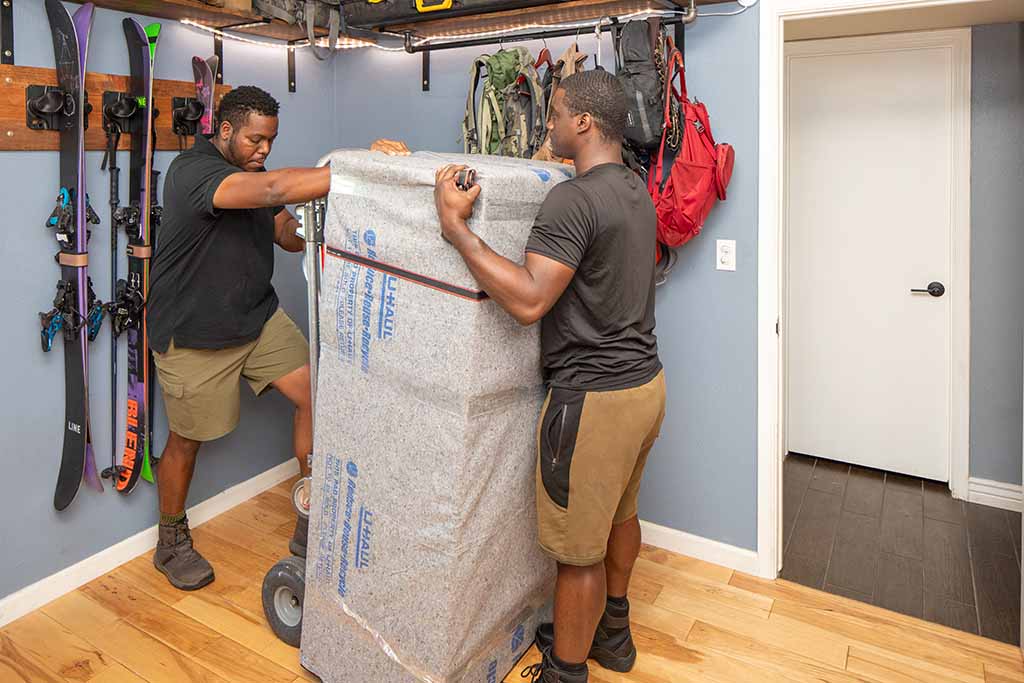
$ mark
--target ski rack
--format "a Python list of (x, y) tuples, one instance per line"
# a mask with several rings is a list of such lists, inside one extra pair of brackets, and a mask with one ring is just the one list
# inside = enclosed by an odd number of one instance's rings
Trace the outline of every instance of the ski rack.
[[(0, 64), (0, 151), (57, 151), (59, 147), (59, 135), (45, 122), (33, 125), (33, 119), (45, 119), (28, 110), (28, 101), (47, 91), (58, 90), (55, 68)], [(108, 93), (125, 93), (128, 89), (128, 76), (89, 71), (86, 75), (87, 97), (93, 104), (92, 120), (86, 131), (85, 147), (87, 151), (105, 151), (107, 147), (106, 134), (97, 117), (101, 115), (103, 106), (110, 103)], [(157, 151), (178, 151), (178, 141), (172, 130), (172, 100), (176, 97), (196, 97), (195, 80), (177, 80), (157, 79), (154, 84), (155, 109), (163, 113), (156, 121)], [(136, 129), (129, 129), (121, 138), (118, 150), (129, 151), (131, 135)], [(217, 86), (217, 99), (230, 90), (231, 86)]]

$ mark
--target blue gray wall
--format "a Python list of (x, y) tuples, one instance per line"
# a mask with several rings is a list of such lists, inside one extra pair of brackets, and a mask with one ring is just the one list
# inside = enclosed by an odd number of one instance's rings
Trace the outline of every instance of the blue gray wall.
[[(688, 81), (691, 93), (708, 104), (715, 136), (736, 146), (737, 164), (727, 201), (715, 209), (701, 236), (680, 251), (680, 260), (668, 284), (658, 290), (658, 338), (669, 387), (668, 418), (648, 468), (641, 503), (641, 516), (646, 520), (745, 548), (756, 548), (756, 305), (758, 9), (753, 9), (737, 17), (706, 17), (687, 30)], [(420, 92), (421, 57), (367, 50), (343, 55), (336, 70), (339, 140), (343, 146), (363, 146), (379, 136), (403, 139), (414, 149), (461, 151), (460, 128), (472, 58), (487, 48), (440, 51), (431, 55), (431, 91)], [(715, 239), (737, 239), (738, 269), (734, 274), (714, 269)], [(591, 32), (579, 37), (580, 49), (594, 55), (596, 40)], [(604, 37), (601, 63), (613, 69), (610, 37)], [(570, 43), (570, 39), (547, 41), (555, 57)], [(372, 73), (388, 73), (369, 86), (365, 76)], [(525, 44), (536, 55), (542, 43)]]
[(1022, 330), (1024, 326), (1024, 215), (1024, 25), (1015, 23), (975, 27), (973, 31), (972, 68), (972, 125), (971, 316), (971, 477), (1021, 484), (1022, 423)]
[[(155, 487), (143, 482), (129, 498), (107, 489), (102, 495), (83, 487), (72, 507), (59, 515), (51, 507), (61, 448), (64, 386), (61, 339), (49, 355), (40, 351), (38, 311), (50, 308), (59, 271), (53, 260), (57, 244), (43, 224), (52, 208), (58, 181), (58, 153), (28, 152), (0, 154), (7, 225), (0, 247), (0, 291), (4, 292), (6, 329), (0, 368), (7, 394), (0, 416), (0, 469), (9, 482), (6, 495), (0, 496), (0, 548), (0, 597), (81, 560), (154, 524), (158, 519)], [(299, 92), (289, 96), (284, 52), (225, 42), (225, 83), (258, 84), (275, 94), (282, 102), (282, 128), (269, 166), (313, 164), (329, 145), (333, 130), (333, 67), (316, 62), (310, 54), (298, 54)], [(188, 505), (192, 505), (291, 458), (291, 405), (275, 393), (257, 401), (243, 388), (242, 420), (236, 433), (203, 447)], [(91, 348), (90, 391), (93, 436), (99, 467), (110, 465), (110, 334), (107, 325)], [(100, 170), (101, 152), (87, 154), (89, 194), (103, 224), (94, 228), (90, 269), (98, 296), (109, 300), (110, 245), (107, 174)], [(191, 56), (212, 54), (212, 38), (170, 21), (163, 21), (156, 76), (191, 81)], [(15, 2), (17, 64), (53, 68), (53, 56), (43, 2)], [(124, 74), (129, 70), (120, 20), (129, 15), (100, 9), (96, 15), (88, 67), (90, 71)], [(275, 283), (284, 305), (300, 324), (306, 323), (305, 286), (297, 256), (280, 253)], [(166, 420), (160, 399), (154, 408), (157, 450), (162, 449), (167, 433)], [(171, 152), (157, 153), (156, 165), (163, 172), (173, 157)], [(126, 380), (123, 340), (119, 382)], [(127, 200), (127, 179), (122, 172), (122, 199)], [(92, 113), (91, 125), (100, 124), (98, 112)], [(121, 152), (122, 166), (128, 165), (127, 153)], [(122, 246), (120, 272), (125, 270)]]

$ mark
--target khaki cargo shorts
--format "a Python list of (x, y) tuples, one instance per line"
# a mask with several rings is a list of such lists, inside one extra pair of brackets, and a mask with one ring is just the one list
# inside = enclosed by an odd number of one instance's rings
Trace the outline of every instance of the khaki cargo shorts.
[(542, 410), (537, 433), (538, 462), (536, 470), (536, 494), (540, 545), (545, 552), (560, 563), (588, 567), (604, 560), (611, 528), (636, 516), (639, 489), (647, 457), (659, 434), (665, 413), (665, 381), (663, 371), (645, 385), (620, 391), (588, 392), (552, 388)]
[(239, 422), (240, 378), (247, 380), (256, 395), (262, 394), (273, 382), (308, 364), (308, 344), (303, 334), (280, 306), (265, 324), (258, 339), (242, 346), (213, 350), (176, 348), (172, 341), (166, 353), (153, 353), (168, 418), (170, 430), (183, 437), (197, 441), (210, 441), (230, 433)]

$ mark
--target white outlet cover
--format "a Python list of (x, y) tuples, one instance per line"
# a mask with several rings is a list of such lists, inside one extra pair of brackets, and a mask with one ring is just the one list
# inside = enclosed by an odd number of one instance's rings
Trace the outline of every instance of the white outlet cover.
[(739, 4), (745, 8), (749, 8), (757, 4), (758, 0), (736, 0)]
[(736, 240), (716, 240), (716, 269), (723, 271), (736, 271)]

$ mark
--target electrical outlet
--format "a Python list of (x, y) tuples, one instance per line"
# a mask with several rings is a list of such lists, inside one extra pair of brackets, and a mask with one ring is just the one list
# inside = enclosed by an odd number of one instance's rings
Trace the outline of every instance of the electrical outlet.
[(716, 269), (724, 271), (736, 271), (736, 240), (716, 240)]

